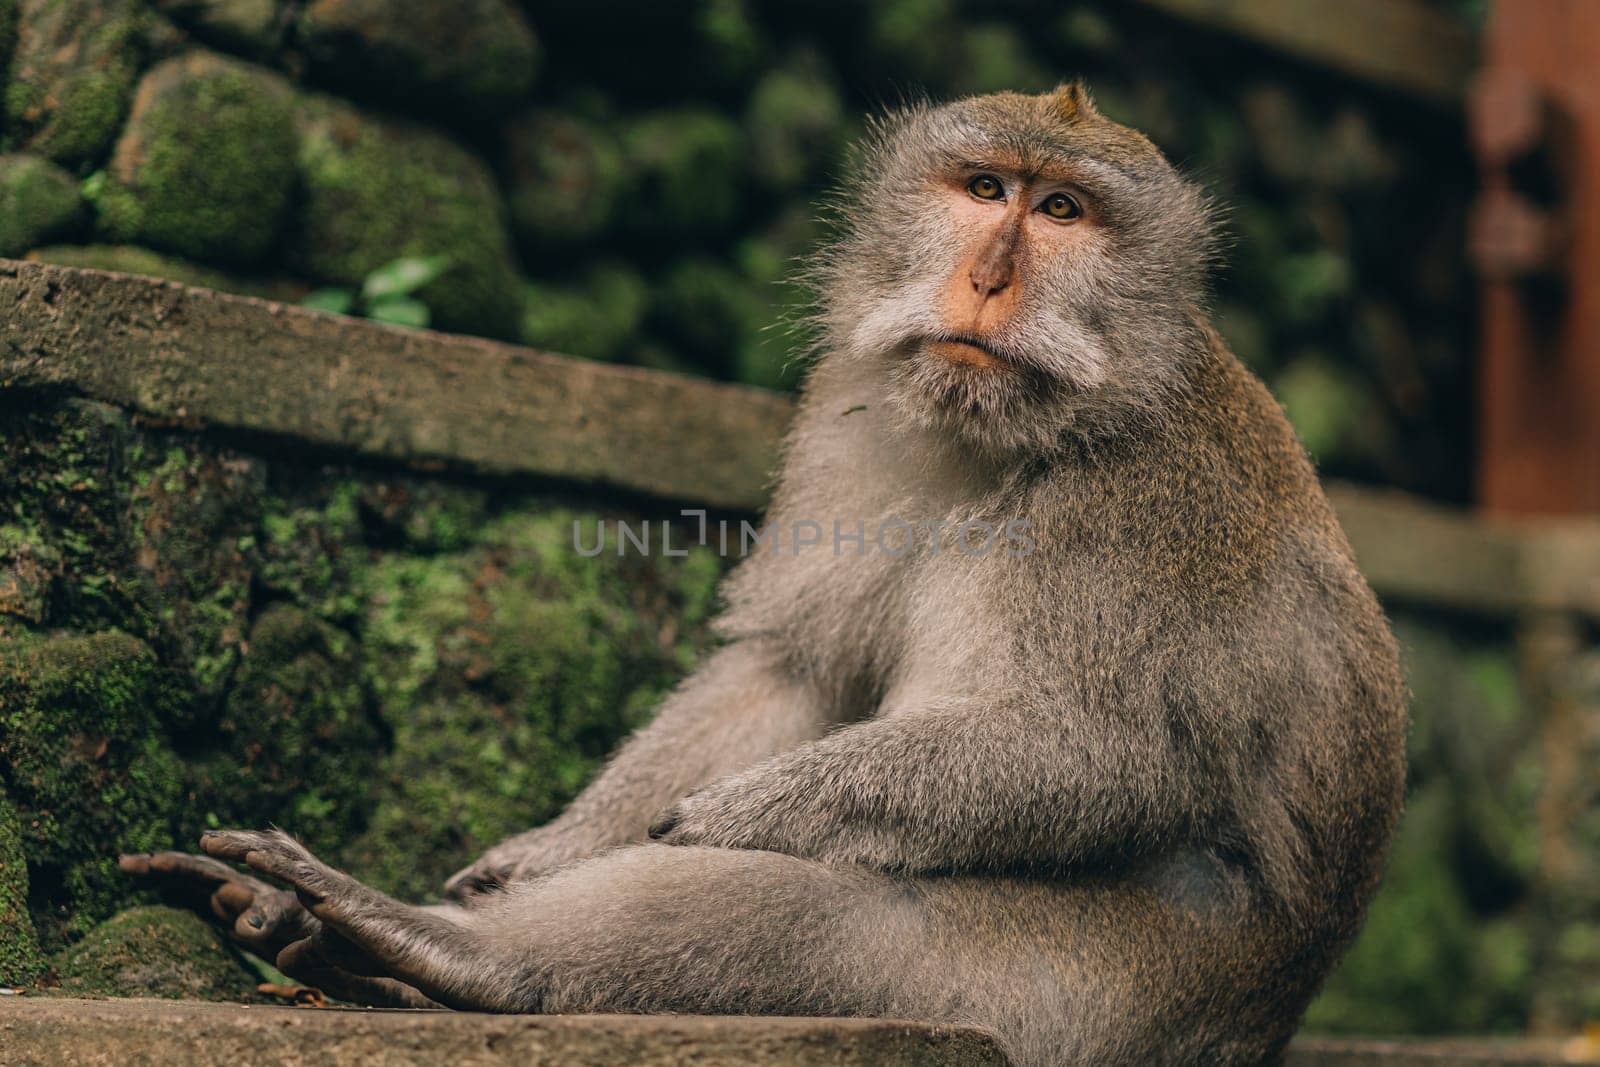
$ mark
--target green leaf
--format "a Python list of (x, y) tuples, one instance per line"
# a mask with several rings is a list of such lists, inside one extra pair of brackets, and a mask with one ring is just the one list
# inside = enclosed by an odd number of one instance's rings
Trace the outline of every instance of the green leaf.
[(349, 314), (354, 304), (354, 295), (350, 290), (341, 288), (324, 288), (312, 292), (301, 300), (300, 306), (312, 309), (339, 314)]
[(449, 257), (441, 256), (425, 257), (404, 257), (393, 261), (375, 270), (366, 276), (362, 289), (362, 296), (370, 304), (391, 298), (408, 296), (439, 277), (449, 265)]
[(98, 205), (103, 194), (107, 179), (107, 173), (102, 169), (94, 172), (85, 177), (80, 184), (80, 191), (83, 198), (91, 204)]
[(428, 326), (430, 321), (430, 311), (426, 305), (418, 301), (403, 297), (395, 297), (376, 301), (370, 304), (367, 313), (368, 317), (374, 320), (407, 327), (424, 328)]

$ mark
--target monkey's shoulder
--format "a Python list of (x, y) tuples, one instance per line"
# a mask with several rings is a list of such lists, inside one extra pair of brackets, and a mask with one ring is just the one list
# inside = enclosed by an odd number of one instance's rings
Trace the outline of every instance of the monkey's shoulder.
[(1040, 472), (1022, 508), (1045, 555), (1041, 561), (1075, 569), (1086, 564), (1212, 612), (1246, 607), (1277, 584), (1311, 573), (1336, 586), (1361, 584), (1347, 544), (1307, 456), (1270, 393), (1230, 357), (1203, 380), (1173, 417), (1146, 434), (1076, 453)]

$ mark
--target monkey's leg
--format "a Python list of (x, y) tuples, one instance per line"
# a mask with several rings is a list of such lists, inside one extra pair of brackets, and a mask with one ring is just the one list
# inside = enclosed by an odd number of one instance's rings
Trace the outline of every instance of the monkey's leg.
[(681, 796), (713, 780), (735, 772), (822, 735), (833, 720), (833, 712), (805, 685), (789, 676), (776, 652), (751, 639), (718, 650), (668, 698), (652, 721), (633, 735), (592, 783), (551, 824), (507, 838), (447, 881), (446, 894), (464, 899), (493, 886), (531, 877), (546, 869), (584, 857), (611, 845), (642, 842), (652, 816)]
[(845, 1015), (937, 1019), (959, 1016), (960, 963), (933, 925), (921, 890), (911, 882), (857, 868), (835, 867), (774, 853), (640, 845), (610, 851), (492, 895), (468, 913), (468, 921), (518, 962), (509, 979), (533, 994), (528, 1009), (554, 1013), (580, 1012)]
[[(337, 945), (344, 959), (357, 961), (337, 970), (364, 972), (356, 977), (385, 973), (442, 1005), (460, 1008), (507, 1011), (526, 1010), (526, 994), (504, 980), (512, 968), (499, 962), (500, 948), (474, 928), (437, 910), (404, 905), (317, 860), (309, 851), (282, 831), (208, 831), (201, 839), (202, 848), (211, 856), (243, 862), (258, 872), (291, 884), (304, 907), (341, 941), (319, 933), (326, 947)], [(307, 962), (291, 953), (285, 963)]]

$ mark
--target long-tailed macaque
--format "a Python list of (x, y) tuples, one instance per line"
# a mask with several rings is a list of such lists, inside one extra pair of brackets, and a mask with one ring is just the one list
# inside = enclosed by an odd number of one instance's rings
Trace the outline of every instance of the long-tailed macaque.
[[(999, 94), (904, 110), (878, 124), (843, 203), (844, 236), (816, 262), (818, 348), (767, 519), (780, 543), (743, 561), (725, 583), (724, 641), (558, 819), (503, 842), (449, 882), (445, 906), (404, 905), (321, 863), (284, 832), (208, 832), (201, 855), (125, 856), (125, 870), (203, 895), (239, 941), (335, 994), (364, 1001), (511, 1012), (664, 1012), (886, 1016), (986, 1026), (1018, 1065), (1272, 1062), (1359, 923), (1376, 884), (1403, 793), (1405, 708), (1394, 643), (1300, 446), (1277, 406), (1209, 325), (1204, 299), (1213, 230), (1204, 199), (1143, 136), (1101, 116), (1076, 84), (1039, 96)], [(785, 544), (783, 530), (834, 523), (868, 543)], [(973, 529), (1026, 532), (974, 547)], [(293, 888), (282, 891), (221, 861), (236, 861)]]

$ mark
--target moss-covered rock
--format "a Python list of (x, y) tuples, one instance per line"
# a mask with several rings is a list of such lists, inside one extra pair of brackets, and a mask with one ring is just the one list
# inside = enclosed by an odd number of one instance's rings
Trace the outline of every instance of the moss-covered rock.
[(661, 278), (654, 291), (651, 319), (658, 334), (700, 367), (726, 377), (732, 374), (734, 354), (753, 343), (765, 319), (766, 301), (751, 280), (724, 263), (705, 257), (695, 257), (674, 263)]
[(154, 6), (200, 38), (236, 52), (258, 57), (269, 56), (281, 42), (285, 28), (283, 0), (153, 0)]
[(122, 632), (109, 631), (83, 635), (17, 636), (0, 643), (0, 722), (6, 786), (17, 809), (30, 871), (35, 923), (41, 942), (49, 948), (109, 915), (127, 894), (126, 879), (115, 868), (115, 854), (170, 846), (173, 822), (183, 804), (181, 763), (162, 739), (162, 721), (173, 717), (174, 695), (164, 671), (149, 646)]
[(111, 143), (127, 109), (140, 63), (147, 9), (137, 0), (20, 0), (16, 46), (4, 103), (10, 145), (44, 156), (72, 168), (99, 159)]
[[(16, 43), (19, 0), (0, 0), (0, 86), (4, 85)], [(3, 128), (5, 116), (5, 93), (0, 90), (0, 128)]]
[(208, 923), (190, 912), (164, 907), (148, 906), (128, 909), (92, 930), (82, 941), (59, 954), (53, 961), (63, 994), (84, 996), (161, 997), (178, 999), (247, 1001), (255, 997), (256, 977), (239, 956)]
[(297, 32), (315, 79), (358, 97), (407, 102), (467, 122), (504, 110), (529, 93), (539, 52), (534, 35), (517, 7), (506, 0), (455, 0), (449, 3), (418, 4), (404, 0), (312, 0), (301, 13)]
[(280, 603), (269, 606), (255, 622), (220, 716), (212, 727), (214, 740), (207, 753), (191, 763), (191, 790), (206, 801), (205, 821), (220, 825), (281, 825), (292, 828), (312, 849), (326, 853), (346, 843), (361, 826), (384, 740), (359, 677), (356, 640), (296, 607)]
[(818, 57), (806, 55), (765, 75), (756, 85), (747, 104), (744, 119), (754, 175), (771, 189), (788, 193), (813, 181), (837, 160), (843, 149), (846, 130), (843, 104), (831, 78)]
[(307, 99), (298, 111), (298, 164), (303, 200), (289, 248), (291, 258), (305, 274), (327, 283), (357, 286), (368, 273), (401, 256), (446, 256), (451, 264), (444, 275), (418, 292), (417, 297), (430, 308), (438, 327), (508, 338), (516, 336), (520, 315), (520, 286), (507, 228), (506, 210), (492, 176), (477, 159), (444, 136), (424, 128), (369, 116), (328, 97)]
[(248, 277), (217, 270), (174, 257), (160, 254), (136, 245), (55, 245), (31, 250), (26, 259), (65, 266), (104, 270), (161, 278), (187, 285), (293, 303), (304, 297), (309, 290), (308, 284), (287, 279)]
[(622, 131), (622, 143), (628, 181), (620, 221), (640, 232), (659, 234), (695, 234), (722, 229), (734, 221), (741, 209), (747, 148), (738, 125), (713, 110), (687, 109), (651, 113), (635, 120)]
[(140, 244), (205, 261), (237, 265), (257, 262), (277, 241), (295, 178), (294, 157), (296, 142), (290, 89), (276, 74), (211, 53), (197, 51), (170, 59), (154, 67), (140, 82), (129, 121), (118, 141), (98, 203), (100, 229), (114, 241)]
[(507, 125), (504, 137), (504, 166), (511, 216), (518, 238), (531, 249), (539, 250), (587, 239), (601, 232), (614, 215), (624, 176), (620, 152), (614, 133), (605, 125), (554, 111), (535, 111), (522, 115)]
[(70, 235), (83, 220), (83, 205), (78, 183), (71, 174), (40, 157), (20, 154), (0, 156), (0, 257), (15, 257), (41, 243)]
[(0, 786), (0, 986), (28, 987), (44, 968), (28, 904), (29, 879), (18, 813)]
[(613, 360), (625, 357), (642, 324), (649, 302), (649, 291), (643, 279), (629, 268), (613, 264), (603, 264), (591, 269), (576, 286), (541, 282), (530, 282), (525, 289), (521, 342), (536, 348), (598, 360)]

